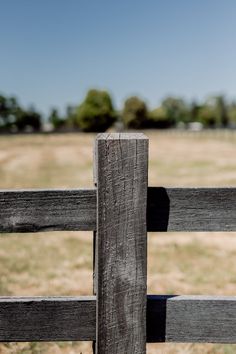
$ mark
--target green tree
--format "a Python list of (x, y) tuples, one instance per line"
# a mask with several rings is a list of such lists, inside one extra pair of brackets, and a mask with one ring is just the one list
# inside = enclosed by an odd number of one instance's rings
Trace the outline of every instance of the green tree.
[(0, 95), (0, 127), (2, 130), (5, 126), (7, 122), (7, 120), (9, 113), (7, 103), (7, 98), (2, 95)]
[(55, 130), (58, 130), (62, 128), (65, 124), (65, 119), (64, 119), (61, 117), (60, 116), (57, 109), (55, 108), (53, 108), (50, 113), (48, 119), (48, 120), (53, 126)]
[(216, 115), (214, 107), (213, 107), (209, 105), (205, 104), (201, 106), (198, 113), (198, 121), (200, 122), (206, 127), (212, 128), (215, 127), (216, 123)]
[(220, 126), (224, 127), (228, 127), (227, 126), (229, 122), (228, 109), (224, 96), (216, 96), (215, 99), (216, 118), (216, 120)]
[(5, 131), (10, 130), (13, 125), (14, 125), (17, 118), (17, 114), (19, 109), (19, 105), (15, 97), (6, 97), (2, 95), (0, 97), (0, 129)]
[(172, 122), (169, 118), (166, 111), (163, 107), (158, 107), (150, 112), (148, 116), (148, 120), (147, 127), (150, 128), (157, 128), (162, 129), (171, 127), (172, 123)]
[(66, 108), (66, 115), (65, 119), (66, 125), (67, 126), (70, 128), (75, 128), (76, 126), (76, 107), (69, 105)]
[(19, 131), (24, 131), (29, 128), (30, 129), (35, 132), (40, 131), (41, 127), (41, 115), (32, 108), (25, 110), (21, 108), (18, 107), (17, 111), (16, 112), (16, 118), (15, 123), (14, 123), (18, 130)]
[(229, 124), (232, 126), (236, 126), (236, 101), (233, 101), (229, 106), (228, 110)]
[(83, 102), (77, 109), (75, 121), (77, 126), (83, 131), (88, 132), (101, 132), (105, 131), (110, 127), (111, 127), (114, 122), (116, 117), (111, 98), (108, 92), (99, 90), (91, 89), (87, 94)]
[(185, 101), (183, 99), (176, 97), (168, 97), (162, 101), (162, 106), (165, 111), (169, 121), (172, 125), (177, 123), (182, 122), (186, 123), (190, 121), (190, 113), (189, 108)]
[(199, 115), (199, 111), (201, 107), (196, 101), (193, 101), (190, 105), (189, 114), (189, 118), (191, 122), (195, 122), (198, 121)]
[(126, 128), (139, 129), (144, 128), (147, 123), (148, 116), (148, 112), (147, 107), (144, 101), (139, 98), (135, 96), (129, 98), (125, 101), (123, 110), (122, 115), (122, 117), (123, 123)]
[(230, 108), (227, 103), (224, 97), (225, 96), (220, 95), (218, 96), (211, 96), (207, 98), (207, 99), (198, 110), (198, 120), (202, 123), (207, 127), (227, 127), (229, 123), (230, 118), (229, 114)]
[(12, 131), (13, 127), (19, 131), (23, 131), (30, 128), (33, 131), (39, 131), (41, 128), (41, 115), (32, 107), (26, 110), (20, 106), (15, 97), (5, 97), (1, 95), (0, 98), (0, 129), (7, 132)]

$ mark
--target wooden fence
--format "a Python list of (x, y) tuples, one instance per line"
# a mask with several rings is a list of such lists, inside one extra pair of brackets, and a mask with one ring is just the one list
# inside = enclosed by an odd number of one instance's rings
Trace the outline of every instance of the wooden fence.
[(176, 296), (154, 295), (146, 296), (147, 266), (147, 231), (236, 231), (236, 188), (176, 188), (148, 187), (148, 139), (142, 134), (99, 134), (95, 142), (94, 189), (0, 191), (0, 232), (33, 232), (55, 230), (94, 230), (94, 296), (82, 297), (0, 297), (0, 341), (94, 341), (94, 351), (99, 354), (146, 353), (146, 342), (203, 342), (236, 343), (236, 297), (212, 296)]

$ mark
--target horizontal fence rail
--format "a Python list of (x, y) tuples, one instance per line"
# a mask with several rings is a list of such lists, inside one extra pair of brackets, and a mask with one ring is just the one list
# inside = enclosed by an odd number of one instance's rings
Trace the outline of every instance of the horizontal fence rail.
[(95, 339), (96, 317), (96, 301), (94, 297), (5, 297), (0, 297), (0, 341), (5, 342), (40, 341), (73, 341), (77, 340), (90, 341)]
[(96, 229), (96, 194), (94, 189), (78, 189), (76, 190), (33, 190), (11, 191), (0, 191), (0, 232), (29, 232), (52, 231), (64, 231), (82, 230), (84, 231)]
[(168, 188), (148, 187), (147, 226), (148, 231), (236, 231), (236, 188)]
[[(56, 231), (75, 231), (79, 230), (83, 231), (96, 230), (96, 189), (76, 189), (74, 190), (42, 190), (0, 191), (0, 232), (23, 232)], [(236, 231), (236, 188), (172, 188), (148, 187), (147, 214), (147, 228), (149, 232), (156, 231)]]
[(155, 296), (148, 296), (147, 315), (147, 342), (167, 342), (224, 343), (236, 343), (236, 297), (212, 296), (194, 296), (190, 295), (180, 296)]
[[(89, 297), (47, 297), (20, 298), (10, 297), (0, 298), (0, 341), (8, 342), (33, 341), (61, 341), (84, 340), (90, 341), (95, 340), (96, 318), (96, 296)], [(236, 297), (212, 296), (155, 296), (151, 295), (147, 297), (147, 342), (199, 342), (236, 343)]]

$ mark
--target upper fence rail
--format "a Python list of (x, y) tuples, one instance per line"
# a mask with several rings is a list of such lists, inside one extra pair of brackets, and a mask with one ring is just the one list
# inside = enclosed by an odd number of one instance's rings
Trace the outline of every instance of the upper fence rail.
[[(0, 191), (0, 232), (29, 232), (52, 231), (91, 231), (96, 230), (96, 212), (97, 206), (96, 189), (75, 189), (71, 190), (32, 190), (10, 191)], [(147, 201), (147, 231), (152, 232), (156, 231), (160, 232), (167, 231), (236, 231), (236, 188), (173, 188), (149, 187)]]

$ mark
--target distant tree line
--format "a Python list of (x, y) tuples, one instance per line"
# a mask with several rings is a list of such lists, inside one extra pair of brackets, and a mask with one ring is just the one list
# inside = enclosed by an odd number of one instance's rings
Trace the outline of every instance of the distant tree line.
[(46, 120), (42, 118), (41, 114), (32, 107), (26, 109), (21, 106), (15, 97), (7, 97), (0, 94), (0, 132), (34, 132), (41, 131), (46, 122), (50, 123), (54, 131), (76, 130), (87, 132), (101, 132), (106, 130), (116, 124), (119, 128), (130, 129), (162, 129), (180, 127), (188, 127), (191, 123), (196, 122), (207, 128), (217, 128), (236, 127), (236, 101), (227, 101), (223, 95), (213, 96), (200, 103), (194, 101), (190, 102), (178, 97), (166, 97), (157, 108), (150, 110), (145, 101), (138, 97), (134, 96), (127, 98), (121, 111), (115, 110), (110, 94), (106, 91), (91, 89), (93, 90), (89, 90), (84, 100), (77, 106), (68, 106), (63, 117), (56, 108), (52, 109)]
[(0, 132), (17, 132), (30, 131), (28, 132), (36, 131), (40, 131), (42, 124), (42, 119), (40, 114), (32, 107), (26, 109), (22, 108), (15, 97), (6, 97), (0, 94)]
[(144, 101), (137, 97), (128, 98), (125, 102), (123, 112), (122, 110), (121, 118), (127, 128), (132, 128), (136, 129), (143, 128), (157, 128), (161, 129), (179, 127), (188, 127), (188, 125), (194, 122), (201, 123), (203, 127), (210, 128), (217, 128), (236, 127), (236, 102), (227, 102), (224, 96), (215, 96), (208, 99), (201, 104), (194, 102), (189, 103), (181, 98), (175, 97), (168, 97), (164, 99), (158, 107), (150, 111)]

